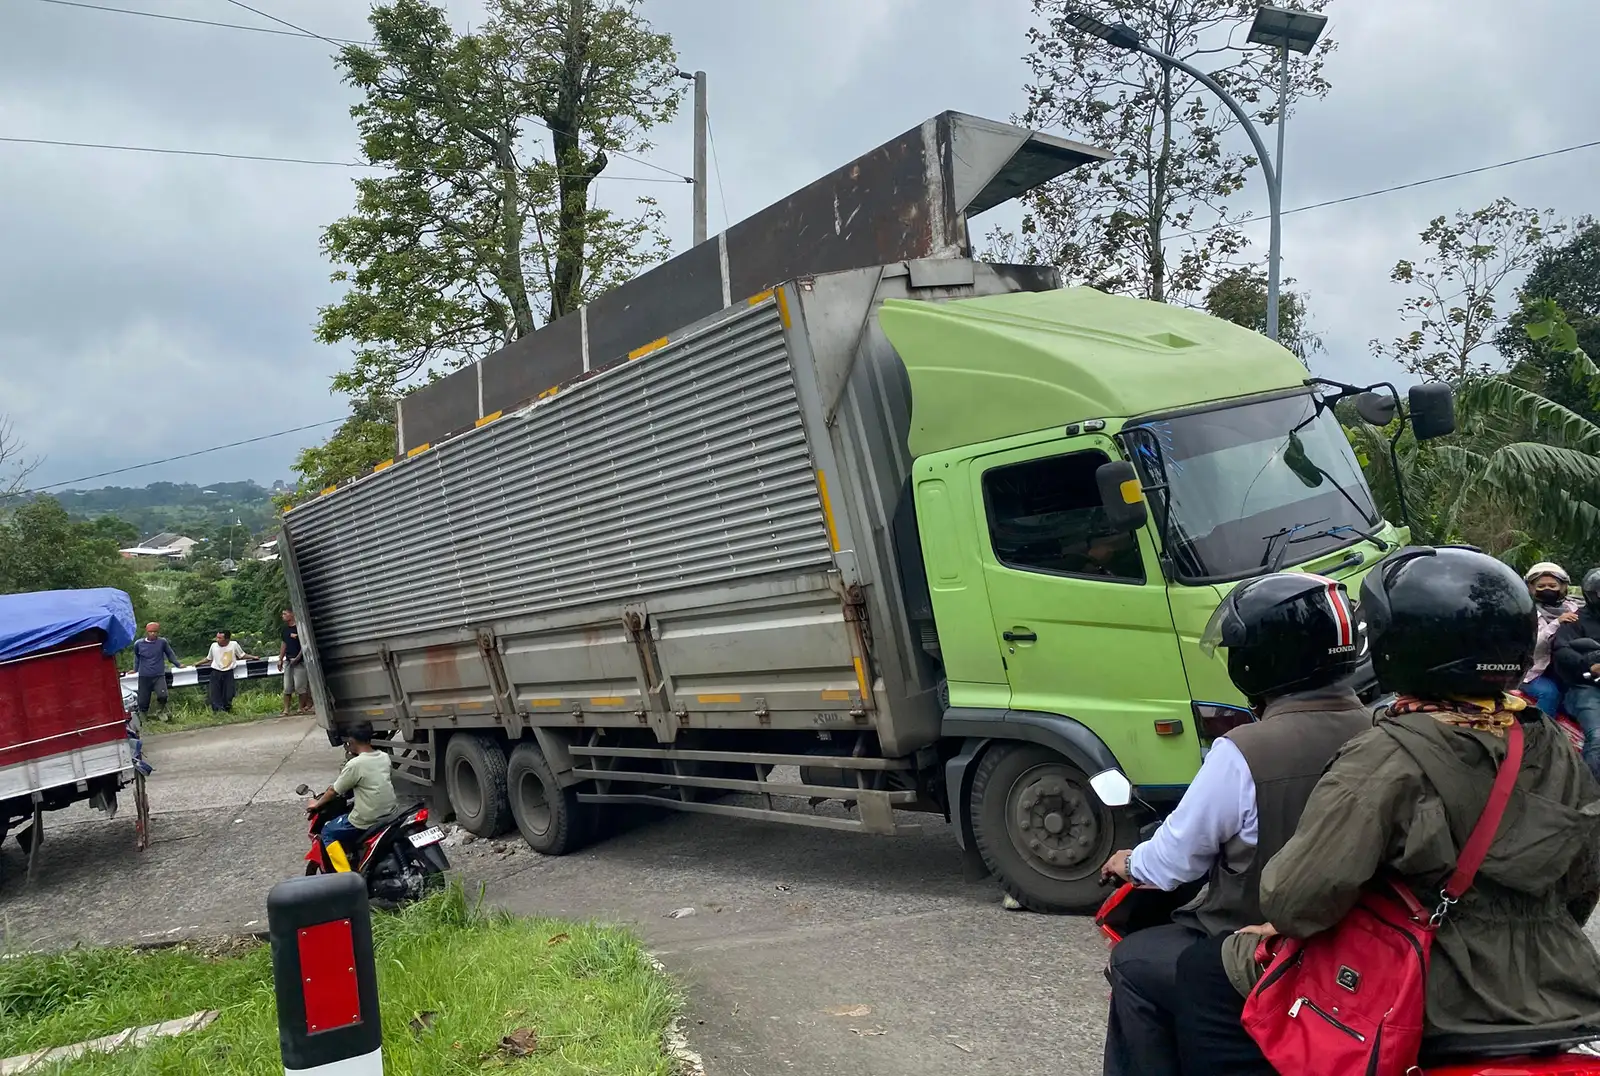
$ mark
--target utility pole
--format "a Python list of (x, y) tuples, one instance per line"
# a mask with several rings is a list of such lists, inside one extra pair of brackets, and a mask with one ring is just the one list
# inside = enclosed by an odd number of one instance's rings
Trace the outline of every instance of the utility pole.
[(708, 113), (706, 71), (695, 71), (692, 76), (694, 83), (694, 140), (693, 163), (694, 191), (694, 243), (698, 245), (707, 239), (708, 193), (707, 158)]

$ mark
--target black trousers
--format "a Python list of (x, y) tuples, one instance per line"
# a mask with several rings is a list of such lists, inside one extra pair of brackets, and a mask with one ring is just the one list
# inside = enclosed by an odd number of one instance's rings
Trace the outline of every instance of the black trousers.
[(1240, 1022), (1245, 999), (1239, 994), (1224, 970), (1221, 955), (1226, 935), (1203, 940), (1187, 948), (1177, 959), (1176, 977), (1183, 984), (1182, 995), (1175, 1006), (1176, 1048), (1182, 1060), (1181, 1076), (1276, 1076), (1276, 1070), (1269, 1064)]
[(226, 711), (230, 712), (236, 691), (236, 682), (233, 669), (225, 670), (211, 669), (208, 684), (208, 700), (213, 711), (219, 712)]
[(137, 708), (140, 713), (149, 713), (152, 695), (164, 711), (168, 705), (168, 688), (165, 674), (150, 676), (140, 674), (137, 679)]
[(1168, 924), (1131, 933), (1113, 948), (1107, 973), (1112, 989), (1104, 1054), (1104, 1076), (1178, 1076), (1180, 1069), (1174, 1014), (1180, 1000), (1180, 956), (1204, 935), (1185, 926)]

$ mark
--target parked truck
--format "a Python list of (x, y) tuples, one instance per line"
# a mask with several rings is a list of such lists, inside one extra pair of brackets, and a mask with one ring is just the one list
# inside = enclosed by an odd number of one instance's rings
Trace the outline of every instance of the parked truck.
[[(965, 218), (1105, 154), (1084, 145), (947, 112), (571, 316), (405, 399), (396, 458), (286, 514), (282, 546), (319, 712), (330, 730), (363, 719), (383, 730), (402, 773), (442, 790), (461, 825), (485, 836), (516, 826), (535, 851), (562, 855), (598, 835), (607, 809), (629, 804), (888, 835), (918, 825), (919, 811), (949, 818), (966, 855), (1026, 907), (1058, 913), (1097, 904), (1101, 863), (1182, 794), (1211, 739), (1251, 716), (1199, 636), (1229, 584), (1280, 565), (1353, 581), (1406, 534), (1379, 514), (1332, 406), (1350, 395), (1370, 418), (1394, 417), (1397, 397), (1313, 382), (1295, 356), (1256, 333), (1190, 310), (1062, 286), (1053, 270), (974, 261)], [(1448, 431), (1449, 399), (1424, 391), (1411, 399), (1417, 436)]]

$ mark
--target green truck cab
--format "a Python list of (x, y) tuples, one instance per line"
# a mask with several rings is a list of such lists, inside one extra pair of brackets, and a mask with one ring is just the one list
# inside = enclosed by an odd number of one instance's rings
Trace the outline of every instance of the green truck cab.
[[(1331, 403), (1294, 356), (1258, 333), (1182, 308), (1070, 288), (942, 303), (885, 302), (879, 321), (907, 367), (913, 400), (910, 446), (917, 524), (948, 690), (946, 733), (976, 740), (1012, 735), (1025, 722), (1039, 750), (1000, 775), (1012, 783), (1004, 821), (1019, 840), (987, 835), (981, 817), (962, 832), (991, 868), (1015, 855), (1040, 874), (1061, 876), (1058, 897), (1014, 893), (1032, 906), (1083, 906), (1081, 840), (1091, 811), (1048, 750), (1092, 774), (1114, 766), (1133, 784), (1132, 797), (1159, 810), (1181, 796), (1211, 739), (1251, 717), (1220, 659), (1202, 654), (1198, 638), (1223, 595), (1238, 581), (1277, 567), (1327, 574), (1356, 591), (1362, 574), (1409, 535), (1381, 517)], [(970, 748), (954, 758), (948, 772), (951, 802), (973, 802), (975, 780), (993, 780)], [(1125, 820), (1111, 822), (1121, 847), (1132, 839)]]

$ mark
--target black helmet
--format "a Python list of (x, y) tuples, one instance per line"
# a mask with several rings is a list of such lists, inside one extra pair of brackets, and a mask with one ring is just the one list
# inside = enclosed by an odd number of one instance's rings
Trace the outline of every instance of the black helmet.
[(1342, 583), (1308, 573), (1282, 572), (1247, 581), (1234, 588), (1213, 615), (1201, 639), (1201, 647), (1211, 654), (1218, 646), (1227, 647), (1229, 675), (1236, 687), (1252, 701), (1332, 684), (1354, 673), (1362, 647), (1361, 630)]
[(1369, 634), (1375, 674), (1384, 690), (1430, 698), (1493, 696), (1516, 687), (1531, 659), (1535, 643), (1537, 618), (1534, 602), (1521, 577), (1507, 565), (1469, 546), (1411, 547), (1397, 551), (1374, 566), (1362, 584), (1360, 606)]
[(1583, 595), (1587, 603), (1591, 605), (1600, 606), (1600, 568), (1593, 568), (1583, 578), (1581, 587)]

